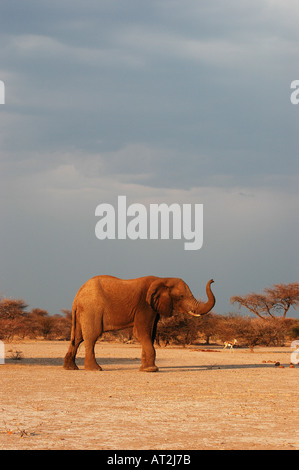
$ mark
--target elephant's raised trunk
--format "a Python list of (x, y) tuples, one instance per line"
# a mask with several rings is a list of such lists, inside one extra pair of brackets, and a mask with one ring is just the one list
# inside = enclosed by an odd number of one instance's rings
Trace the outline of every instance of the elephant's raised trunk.
[(211, 289), (211, 284), (215, 281), (211, 280), (207, 283), (206, 287), (206, 291), (208, 299), (209, 300), (205, 303), (196, 301), (196, 306), (194, 310), (190, 310), (188, 313), (191, 315), (198, 317), (203, 315), (206, 314), (211, 311), (215, 304), (215, 297)]

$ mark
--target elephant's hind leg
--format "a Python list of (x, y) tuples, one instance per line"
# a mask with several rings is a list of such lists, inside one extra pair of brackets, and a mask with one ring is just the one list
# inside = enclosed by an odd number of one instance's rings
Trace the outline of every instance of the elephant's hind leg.
[(85, 370), (92, 371), (101, 371), (102, 369), (97, 362), (96, 362), (94, 349), (97, 338), (94, 340), (86, 339), (84, 340), (85, 348), (85, 357), (84, 366)]
[(75, 360), (78, 348), (81, 343), (82, 343), (83, 339), (82, 331), (80, 321), (78, 321), (76, 309), (73, 305), (73, 316), (72, 325), (71, 340), (69, 348), (67, 353), (64, 359), (64, 369), (69, 370), (78, 370)]
[(78, 370), (78, 366), (76, 365), (75, 360), (76, 355), (79, 345), (82, 343), (83, 339), (81, 334), (80, 338), (76, 338), (72, 340), (67, 353), (64, 359), (64, 369), (69, 370)]

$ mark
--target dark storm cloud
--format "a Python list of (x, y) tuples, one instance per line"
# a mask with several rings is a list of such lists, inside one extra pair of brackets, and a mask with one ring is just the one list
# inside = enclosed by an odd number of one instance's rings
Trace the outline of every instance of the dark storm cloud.
[[(113, 2), (86, 2), (83, 7), (81, 2), (65, 2), (28, 2), (12, 12), (8, 1), (1, 5), (4, 28), (2, 34), (4, 41), (2, 66), (15, 74), (7, 89), (12, 91), (12, 99), (17, 102), (11, 112), (15, 114), (18, 140), (7, 131), (8, 151), (25, 149), (39, 152), (39, 160), (50, 151), (79, 149), (90, 153), (113, 152), (134, 143), (159, 146), (174, 152), (171, 173), (168, 159), (153, 160), (152, 170), (156, 171), (156, 178), (167, 170), (172, 186), (183, 180), (181, 170), (187, 167), (192, 175), (189, 184), (203, 183), (203, 178), (215, 173), (236, 176), (237, 180), (243, 177), (245, 182), (259, 174), (269, 172), (269, 164), (273, 173), (294, 171), (293, 157), (297, 143), (288, 114), (287, 73), (283, 67), (277, 70), (277, 61), (284, 65), (288, 59), (290, 64), (294, 52), (290, 46), (294, 40), (295, 31), (291, 28), (289, 40), (280, 36), (281, 32), (276, 30), (276, 21), (271, 22), (271, 9), (254, 2), (241, 7), (235, 2), (228, 2), (225, 8), (218, 2), (187, 3), (183, 10), (179, 2), (151, 2), (141, 9), (136, 2), (124, 2), (120, 5)], [(283, 166), (279, 156), (287, 146)], [(183, 184), (188, 186), (188, 176)]]
[[(180, 2), (148, 2), (140, 7), (139, 2), (84, 2), (31, 2), (21, 3), (18, 9), (12, 10), (10, 2), (4, 1), (1, 6), (3, 48), (1, 65), (4, 77), (8, 73), (7, 93), (13, 105), (6, 110), (15, 118), (15, 128), (8, 119), (5, 135), (7, 153), (15, 151), (37, 151), (40, 159), (48, 159), (48, 152), (77, 149), (95, 154), (119, 150), (135, 143), (158, 146), (174, 152), (171, 181), (175, 184), (182, 168), (190, 167), (190, 173), (205, 176), (216, 173), (246, 178), (255, 177), (257, 173), (269, 173), (269, 164), (273, 173), (294, 171), (294, 155), (297, 144), (294, 130), (294, 116), (289, 114), (288, 79), (296, 71), (292, 66), (298, 32), (294, 27), (296, 12), (275, 4), (274, 8), (267, 2), (226, 2), (224, 9), (222, 2), (186, 2), (183, 9)], [(163, 169), (163, 158), (158, 161), (152, 160), (158, 175)]]

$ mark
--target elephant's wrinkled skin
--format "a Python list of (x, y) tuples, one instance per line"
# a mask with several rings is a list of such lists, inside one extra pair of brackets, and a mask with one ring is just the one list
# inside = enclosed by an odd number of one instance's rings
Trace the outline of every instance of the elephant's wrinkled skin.
[(65, 357), (64, 364), (64, 369), (78, 369), (75, 362), (75, 358), (79, 344), (84, 340), (85, 346), (85, 361), (84, 365), (86, 370), (101, 370), (95, 359), (94, 348), (96, 340), (105, 332), (129, 327), (133, 327), (133, 333), (142, 345), (141, 371), (154, 372), (158, 370), (155, 364), (155, 350), (153, 346), (157, 322), (161, 316), (171, 316), (173, 312), (188, 313), (195, 316), (199, 316), (207, 313), (214, 307), (215, 299), (210, 286), (213, 280), (209, 281), (206, 287), (208, 299), (206, 303), (200, 302), (195, 299), (186, 283), (179, 278), (162, 278), (151, 276), (128, 280), (124, 280), (105, 275), (95, 277), (87, 281), (79, 290), (73, 302), (71, 342), (69, 349)]

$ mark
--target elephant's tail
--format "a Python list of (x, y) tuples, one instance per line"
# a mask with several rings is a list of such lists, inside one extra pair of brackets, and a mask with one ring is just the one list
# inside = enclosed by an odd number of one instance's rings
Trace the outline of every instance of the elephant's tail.
[(74, 347), (75, 344), (75, 340), (76, 326), (76, 306), (74, 302), (72, 309), (72, 321), (71, 338), (71, 343)]

